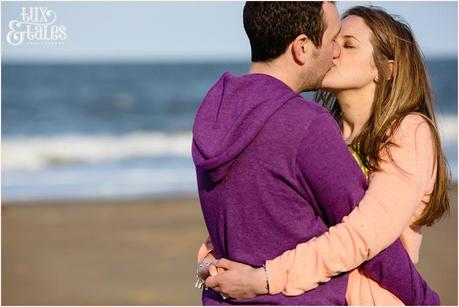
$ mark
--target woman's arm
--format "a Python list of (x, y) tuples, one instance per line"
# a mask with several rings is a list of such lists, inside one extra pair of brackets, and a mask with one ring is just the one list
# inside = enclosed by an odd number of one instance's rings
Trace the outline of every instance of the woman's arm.
[(197, 270), (198, 280), (205, 281), (207, 277), (216, 275), (219, 271), (223, 271), (223, 269), (217, 268), (214, 264), (216, 257), (212, 243), (209, 235), (206, 240), (202, 243), (198, 251), (197, 258)]
[(422, 199), (425, 195), (427, 187), (434, 173), (434, 165), (433, 144), (430, 128), (420, 116), (408, 115), (402, 122), (400, 128), (396, 133), (393, 140), (398, 146), (391, 147), (391, 154), (398, 167), (387, 159), (380, 164), (382, 170), (372, 174), (369, 188), (356, 209), (339, 224), (330, 228), (328, 232), (305, 243), (300, 244), (293, 250), (287, 251), (280, 256), (266, 263), (270, 284), (270, 294), (276, 294), (281, 292), (286, 295), (297, 295), (314, 288), (321, 282), (327, 282), (332, 276), (354, 269), (380, 252), (396, 240), (407, 226)]
[[(346, 221), (337, 227), (331, 227), (328, 233), (285, 253), (273, 261), (267, 261), (270, 265), (269, 281), (270, 295), (282, 292), (287, 295), (298, 295), (317, 286), (319, 282), (326, 282), (334, 275), (353, 269), (378, 252), (378, 245), (384, 245), (378, 235), (386, 236), (379, 232), (392, 231), (393, 215), (398, 210), (397, 205), (401, 203), (401, 197), (395, 194), (380, 195), (368, 202), (359, 203), (363, 207), (351, 212), (366, 193), (352, 187), (357, 176), (348, 174), (353, 168), (345, 169), (335, 161), (353, 162), (357, 165), (344, 144), (342, 149), (328, 145), (339, 140), (326, 137), (332, 135), (328, 129), (333, 127), (329, 125), (313, 125), (298, 154), (299, 181), (311, 197), (308, 202), (328, 225), (335, 225), (343, 220)], [(367, 275), (399, 298), (407, 305), (439, 305), (438, 295), (431, 290), (419, 274), (398, 238), (394, 243), (363, 266)], [(264, 282), (263, 278), (263, 268), (249, 270), (246, 265), (225, 260), (228, 271), (206, 279), (206, 285), (228, 296), (239, 298), (238, 293), (249, 287), (255, 290), (247, 292), (262, 294)], [(408, 164), (421, 165), (422, 156), (418, 148), (422, 151), (427, 150), (424, 141), (432, 147), (430, 139), (417, 130), (429, 131), (425, 125), (419, 125), (423, 120), (416, 122), (412, 116), (406, 118), (399, 132), (393, 141), (399, 144), (398, 153), (392, 151), (393, 158), (398, 162), (405, 152), (408, 156)], [(413, 177), (414, 183), (418, 182), (419, 176), (414, 166), (416, 176), (412, 176), (413, 167), (409, 167), (408, 174), (402, 174), (408, 178)], [(381, 197), (389, 197), (394, 205), (383, 206), (385, 201), (379, 202)], [(391, 178), (386, 166), (383, 173), (388, 173), (390, 180), (399, 179), (400, 174), (395, 169), (396, 178)], [(374, 214), (370, 222), (364, 218), (366, 214)], [(401, 226), (394, 238), (400, 235), (404, 226)], [(379, 224), (385, 220), (389, 221), (382, 228)], [(399, 189), (398, 181), (391, 193)], [(321, 122), (327, 121), (327, 117), (320, 117)], [(378, 206), (385, 210), (378, 213)], [(277, 262), (278, 272), (273, 271)], [(419, 204), (419, 198), (411, 203)], [(414, 153), (406, 148), (416, 149)], [(349, 175), (349, 180), (341, 180)], [(401, 180), (408, 184), (411, 180)], [(420, 154), (419, 162), (415, 159)], [(348, 221), (355, 221), (355, 226)], [(386, 238), (388, 244), (392, 241)], [(357, 201), (352, 201), (357, 196)]]
[(203, 242), (198, 251), (197, 257), (197, 261), (199, 265), (203, 260), (204, 258), (210, 254), (212, 254), (214, 257), (215, 260), (215, 254), (214, 250), (210, 237), (208, 236), (206, 240)]

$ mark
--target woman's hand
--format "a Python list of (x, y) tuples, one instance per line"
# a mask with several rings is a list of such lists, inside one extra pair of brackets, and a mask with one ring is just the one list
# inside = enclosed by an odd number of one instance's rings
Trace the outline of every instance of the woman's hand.
[[(206, 280), (209, 276), (213, 276), (218, 274), (219, 270), (218, 269), (215, 265), (214, 263), (216, 260), (215, 255), (214, 257), (213, 253), (209, 253), (206, 257), (204, 257), (200, 264), (198, 266), (197, 274), (202, 280)], [(221, 273), (224, 269), (220, 269)]]
[(253, 268), (251, 266), (221, 258), (214, 263), (218, 269), (224, 269), (224, 271), (214, 276), (208, 277), (206, 280), (206, 287), (209, 287), (223, 295), (235, 299), (252, 298), (262, 294), (268, 294), (266, 287), (266, 276), (263, 268)]

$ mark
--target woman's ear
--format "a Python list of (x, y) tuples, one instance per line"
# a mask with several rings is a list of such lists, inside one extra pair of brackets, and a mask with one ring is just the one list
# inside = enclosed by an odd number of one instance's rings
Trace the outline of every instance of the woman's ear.
[(306, 62), (312, 43), (309, 39), (305, 34), (300, 34), (300, 35), (296, 37), (294, 41), (292, 43), (292, 55), (295, 61), (302, 65), (304, 65)]
[(387, 80), (391, 80), (393, 78), (394, 70), (394, 60), (388, 60), (388, 75)]

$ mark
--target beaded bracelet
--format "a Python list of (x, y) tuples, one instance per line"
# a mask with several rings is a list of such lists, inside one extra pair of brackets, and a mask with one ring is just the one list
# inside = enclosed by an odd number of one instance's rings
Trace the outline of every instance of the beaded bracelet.
[(266, 281), (265, 289), (268, 291), (268, 295), (270, 292), (269, 282), (267, 270), (266, 268), (266, 265), (264, 262), (263, 267), (265, 273)]

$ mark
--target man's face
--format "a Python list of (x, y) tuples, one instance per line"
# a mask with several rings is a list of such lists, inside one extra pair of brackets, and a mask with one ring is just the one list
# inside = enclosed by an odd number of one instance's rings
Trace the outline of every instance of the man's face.
[(308, 79), (307, 90), (315, 90), (320, 88), (323, 79), (325, 75), (333, 65), (333, 59), (339, 56), (340, 48), (335, 40), (340, 30), (341, 24), (340, 18), (336, 6), (329, 2), (324, 2), (323, 7), (324, 17), (327, 27), (323, 35), (321, 47), (314, 50), (313, 55), (310, 60), (311, 65), (308, 65), (307, 71)]

